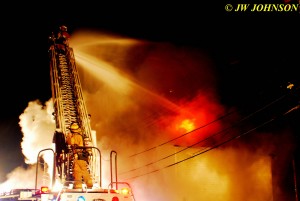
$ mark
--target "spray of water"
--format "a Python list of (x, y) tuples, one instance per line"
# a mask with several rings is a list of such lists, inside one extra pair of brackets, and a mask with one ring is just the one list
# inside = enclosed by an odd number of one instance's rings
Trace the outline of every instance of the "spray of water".
[[(223, 123), (218, 121), (196, 133), (192, 133), (181, 138), (177, 142), (164, 143), (190, 130), (183, 125), (188, 125), (190, 129), (205, 125), (221, 116), (226, 109), (218, 101), (218, 96), (215, 90), (215, 77), (213, 71), (214, 64), (205, 53), (199, 50), (170, 44), (135, 40), (109, 34), (83, 30), (73, 34), (70, 45), (74, 50), (86, 102), (91, 118), (92, 129), (96, 131), (99, 149), (102, 150), (104, 166), (108, 165), (109, 151), (114, 150), (118, 153), (118, 171), (120, 175), (119, 180), (128, 182), (132, 185), (136, 200), (150, 201), (155, 200), (166, 200), (183, 201), (187, 200), (226, 201), (252, 200), (259, 201), (272, 200), (271, 167), (271, 159), (268, 154), (268, 147), (260, 150), (256, 147), (239, 145), (211, 151), (180, 163), (176, 163), (190, 157), (202, 147), (192, 147), (184, 152), (177, 152), (188, 145), (204, 138), (223, 128)], [(22, 150), (26, 163), (32, 164), (32, 168), (25, 169), (17, 168), (7, 176), (7, 180), (0, 187), (18, 188), (33, 187), (36, 158), (38, 151), (52, 146), (52, 138), (55, 128), (52, 114), (53, 108), (50, 100), (44, 104), (37, 101), (32, 101), (20, 116), (20, 124), (23, 133)], [(52, 160), (51, 156), (45, 155), (45, 161)]]

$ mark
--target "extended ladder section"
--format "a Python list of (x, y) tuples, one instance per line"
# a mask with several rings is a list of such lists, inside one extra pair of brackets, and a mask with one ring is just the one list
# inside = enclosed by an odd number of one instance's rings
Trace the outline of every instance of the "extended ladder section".
[[(101, 178), (100, 162), (99, 159), (101, 153), (96, 147), (96, 140), (93, 136), (90, 124), (90, 116), (87, 112), (82, 90), (79, 76), (74, 57), (73, 49), (66, 44), (56, 44), (57, 38), (53, 36), (54, 37), (50, 37), (52, 45), (51, 45), (49, 50), (50, 62), (50, 73), (54, 113), (53, 113), (57, 130), (63, 134), (65, 139), (67, 134), (70, 132), (70, 127), (73, 122), (77, 122), (80, 128), (81, 128), (85, 144), (83, 145), (93, 147), (95, 149), (90, 149), (92, 153), (90, 158), (89, 169), (93, 178)], [(66, 178), (67, 176), (62, 175)]]
[[(36, 165), (36, 170), (35, 187), (32, 189), (14, 189), (4, 195), (0, 195), (0, 201), (7, 201), (28, 200), (35, 201), (51, 200), (70, 201), (86, 200), (101, 201), (108, 200), (112, 201), (116, 200), (123, 201), (136, 201), (130, 186), (127, 182), (119, 182), (117, 176), (117, 153), (111, 150), (110, 157), (110, 175), (105, 175), (110, 178), (110, 182), (107, 187), (102, 187), (101, 158), (101, 153), (96, 144), (96, 135), (95, 131), (92, 132), (90, 124), (90, 117), (87, 111), (83, 95), (78, 72), (75, 63), (75, 59), (73, 50), (68, 44), (68, 34), (65, 26), (61, 26), (58, 33), (49, 37), (50, 41), (49, 55), (50, 65), (50, 73), (53, 105), (56, 130), (53, 137), (53, 142), (55, 145), (55, 150), (52, 148), (41, 149), (37, 157), (37, 163), (42, 165)], [(81, 130), (84, 142), (83, 146), (78, 146), (66, 145), (66, 138), (71, 129), (72, 123), (77, 123)], [(79, 177), (75, 179), (75, 162), (83, 162), (84, 159), (84, 163), (76, 163), (76, 165), (87, 163), (89, 172), (93, 180), (92, 186), (83, 177), (81, 181)], [(53, 173), (49, 174), (47, 165), (44, 165), (43, 153), (51, 151), (53, 155)], [(75, 186), (78, 182), (83, 182), (80, 188)], [(85, 153), (84, 157), (79, 159), (80, 154)]]
[(92, 137), (89, 117), (84, 100), (80, 81), (74, 58), (73, 49), (67, 46), (65, 53), (59, 52), (54, 48), (50, 50), (51, 58), (50, 71), (52, 91), (52, 96), (54, 109), (54, 113), (56, 124), (56, 128), (60, 129), (64, 134), (70, 132), (70, 127), (71, 123), (76, 122), (78, 123), (83, 133), (87, 137), (92, 140)]

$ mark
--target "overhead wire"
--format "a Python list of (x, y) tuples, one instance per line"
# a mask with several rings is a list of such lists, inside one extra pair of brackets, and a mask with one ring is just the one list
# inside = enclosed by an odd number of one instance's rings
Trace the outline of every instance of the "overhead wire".
[(216, 122), (219, 121), (224, 118), (228, 116), (237, 112), (236, 110), (234, 111), (229, 112), (222, 116), (221, 116), (218, 118), (204, 125), (193, 130), (183, 134), (179, 136), (168, 141), (162, 143), (158, 145), (145, 150), (131, 155), (128, 157), (131, 157), (136, 156), (141, 154), (152, 150), (167, 144), (171, 142), (181, 138), (196, 131)]
[[(221, 120), (225, 118), (230, 115), (238, 112), (238, 110), (234, 110), (234, 111), (229, 112), (210, 122), (193, 130), (183, 134), (177, 137), (162, 143), (158, 145), (147, 149), (137, 153), (133, 154), (128, 157), (131, 157), (136, 156), (141, 154), (155, 149), (167, 144), (171, 142), (179, 139), (189, 134), (194, 133), (194, 132), (212, 124)], [(289, 94), (285, 94), (280, 97), (276, 99), (270, 103), (258, 110), (252, 114), (248, 115), (249, 117), (253, 115), (261, 110), (262, 110), (268, 107), (274, 103), (275, 103), (287, 96)], [(291, 89), (295, 86), (290, 84), (286, 87), (289, 89)]]
[[(242, 122), (248, 119), (254, 115), (260, 112), (265, 110), (265, 109), (278, 102), (287, 96), (287, 94), (285, 94), (266, 105), (253, 112), (246, 116), (236, 123), (214, 134), (187, 147), (179, 151), (164, 157), (160, 159), (137, 168), (121, 173), (122, 174), (134, 171), (145, 167), (161, 161), (177, 154), (195, 146), (196, 145), (200, 144), (200, 143), (210, 139), (215, 136), (225, 132), (226, 134), (228, 129), (230, 129), (235, 127)], [(253, 132), (253, 131), (270, 123), (276, 119), (278, 117), (274, 117), (253, 128), (243, 133), (238, 135), (232, 136), (228, 139), (216, 145), (212, 146), (211, 147), (189, 157), (166, 166), (138, 176), (133, 177), (129, 178), (132, 179), (138, 177), (155, 172), (156, 172), (160, 170), (180, 163), (195, 157), (203, 153), (204, 153), (221, 146), (231, 141), (249, 133)], [(154, 149), (167, 143), (184, 136), (188, 134), (206, 126), (208, 125), (203, 125), (205, 126), (200, 127), (182, 135), (181, 136), (159, 145), (146, 150), (143, 152), (139, 152), (142, 153)], [(299, 104), (289, 110), (283, 114), (281, 115), (285, 115), (292, 111), (300, 108)], [(230, 114), (227, 114), (222, 116), (222, 118), (219, 118), (209, 123), (210, 124), (219, 120), (225, 117)]]
[[(205, 153), (223, 145), (229, 142), (241, 137), (242, 136), (250, 133), (276, 120), (279, 117), (274, 117), (253, 128), (249, 130), (248, 131), (232, 137), (216, 145), (205, 150), (192, 155), (192, 156), (186, 158), (171, 164), (158, 169), (153, 170), (149, 172), (143, 174), (128, 178), (126, 179), (132, 179), (147, 175), (152, 173), (160, 171), (160, 170), (168, 168), (191, 159), (195, 157)], [(282, 114), (284, 116), (290, 113), (290, 112), (300, 108), (300, 105), (297, 105), (290, 109), (286, 112)], [(178, 153), (180, 152), (177, 152), (174, 154)]]
[[(273, 121), (275, 119), (273, 118), (266, 122), (248, 131), (237, 136), (235, 136), (225, 141), (207, 149), (204, 151), (198, 153), (186, 158), (171, 164), (158, 169), (152, 170), (154, 171), (147, 172), (143, 174), (128, 178), (126, 179), (132, 179), (147, 175), (152, 173), (157, 172), (161, 170), (166, 168), (171, 167), (178, 164), (191, 159), (202, 154), (214, 149), (223, 145), (231, 141), (249, 133)], [(177, 152), (174, 154), (178, 153), (180, 152)]]

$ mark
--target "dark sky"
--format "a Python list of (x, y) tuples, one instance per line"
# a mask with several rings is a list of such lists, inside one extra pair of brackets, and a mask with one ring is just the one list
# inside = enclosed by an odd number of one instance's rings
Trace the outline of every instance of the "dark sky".
[[(62, 24), (67, 26), (70, 33), (81, 28), (104, 30), (134, 38), (155, 41), (167, 41), (180, 46), (188, 46), (205, 50), (215, 61), (218, 72), (218, 88), (221, 100), (225, 104), (239, 107), (246, 110), (265, 104), (286, 92), (286, 86), (289, 81), (299, 87), (300, 41), (299, 21), (300, 13), (296, 12), (289, 13), (285, 12), (260, 13), (240, 12), (236, 13), (226, 12), (224, 8), (227, 2), (213, 5), (209, 3), (200, 4), (185, 2), (156, 3), (152, 1), (146, 2), (141, 1), (137, 4), (127, 1), (107, 3), (89, 3), (85, 1), (77, 3), (65, 3), (50, 1), (43, 6), (26, 4), (8, 7), (7, 14), (1, 14), (2, 37), (1, 98), (0, 132), (2, 138), (0, 146), (1, 178), (3, 180), (4, 172), (8, 172), (16, 166), (23, 164), (23, 157), (19, 146), (22, 136), (18, 124), (19, 116), (25, 109), (29, 101), (38, 99), (46, 102), (51, 96), (50, 78), (48, 60), (48, 36)], [(298, 97), (279, 107), (288, 107), (299, 101), (299, 90)], [(3, 11), (7, 9), (3, 7)]]

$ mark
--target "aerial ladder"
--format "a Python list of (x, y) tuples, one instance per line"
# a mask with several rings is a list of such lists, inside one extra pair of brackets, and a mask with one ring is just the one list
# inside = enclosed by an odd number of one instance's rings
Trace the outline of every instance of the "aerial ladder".
[[(63, 142), (67, 134), (71, 132), (70, 128), (73, 123), (77, 123), (81, 129), (84, 140), (84, 146), (91, 146), (95, 149), (89, 149), (91, 155), (89, 164), (89, 168), (94, 178), (99, 177), (99, 167), (96, 159), (94, 156), (100, 155), (96, 153), (97, 147), (96, 145), (95, 132), (93, 136), (90, 124), (90, 115), (88, 114), (84, 99), (79, 76), (75, 61), (73, 50), (69, 45), (69, 36), (67, 32), (67, 28), (65, 26), (61, 26), (57, 36), (54, 32), (50, 38), (51, 45), (49, 50), (50, 64), (50, 73), (52, 96), (53, 106), (54, 110), (53, 114), (55, 119), (56, 135), (62, 135), (62, 139), (55, 142), (56, 150), (61, 150), (66, 151), (65, 146)], [(67, 165), (56, 162), (56, 166), (62, 166), (57, 168), (63, 182), (69, 178), (71, 173), (70, 169)], [(56, 151), (56, 158), (62, 157), (60, 155), (64, 156), (64, 154)]]
[[(90, 124), (90, 116), (87, 112), (82, 90), (79, 76), (78, 71), (76, 67), (74, 54), (72, 48), (68, 44), (68, 36), (60, 36), (65, 38), (63, 44), (57, 44), (54, 34), (51, 38), (53, 44), (50, 48), (49, 52), (50, 56), (50, 72), (52, 95), (56, 128), (61, 130), (64, 133), (71, 131), (69, 130), (71, 123), (76, 122), (79, 124), (82, 130), (86, 137), (92, 140), (92, 132)], [(65, 30), (67, 28), (61, 28), (61, 30)]]
[[(58, 33), (54, 33), (49, 37), (50, 43), (49, 53), (50, 65), (50, 72), (52, 96), (55, 124), (56, 130), (54, 136), (56, 149), (55, 154), (55, 170), (53, 174), (53, 180), (56, 179), (58, 174), (61, 182), (67, 187), (71, 177), (72, 168), (65, 148), (62, 142), (66, 139), (66, 135), (71, 132), (70, 128), (73, 123), (77, 123), (81, 129), (84, 140), (84, 147), (77, 147), (87, 149), (89, 152), (89, 168), (91, 176), (98, 185), (95, 189), (89, 189), (89, 191), (93, 193), (86, 199), (101, 200), (109, 199), (114, 200), (134, 201), (134, 197), (130, 185), (126, 182), (121, 182), (117, 181), (117, 166), (116, 162), (117, 154), (115, 151), (111, 151), (110, 156), (110, 184), (104, 188), (102, 186), (101, 159), (101, 153), (96, 144), (96, 133), (91, 129), (90, 118), (84, 99), (80, 79), (75, 60), (73, 49), (69, 45), (69, 36), (66, 26), (60, 26)], [(69, 189), (69, 195), (62, 195), (60, 199), (64, 196), (68, 196), (72, 195), (72, 189)], [(118, 185), (124, 187), (122, 191), (118, 189)], [(57, 140), (59, 135), (61, 136), (61, 140)], [(59, 162), (60, 159), (64, 162)]]
[[(56, 148), (48, 148), (40, 150), (37, 157), (36, 173), (35, 184), (34, 188), (27, 188), (13, 189), (0, 196), (0, 201), (62, 201), (135, 201), (131, 186), (126, 182), (119, 182), (117, 178), (117, 154), (114, 150), (110, 152), (110, 181), (108, 186), (103, 186), (101, 168), (101, 153), (96, 144), (96, 133), (91, 129), (90, 120), (90, 115), (88, 114), (83, 95), (80, 79), (76, 65), (73, 49), (69, 45), (69, 36), (66, 26), (61, 26), (58, 32), (54, 33), (49, 37), (50, 47), (48, 51), (49, 55), (51, 85), (53, 106), (53, 114), (55, 121), (55, 130), (53, 138), (53, 142)], [(81, 189), (73, 188), (74, 180), (72, 177), (72, 156), (74, 149), (87, 150), (89, 154), (88, 159), (89, 172), (93, 180), (93, 187), (88, 187), (83, 184)], [(73, 123), (78, 125), (83, 136), (83, 146), (72, 146), (66, 144), (67, 134), (71, 132)], [(47, 165), (41, 162), (42, 154), (48, 151), (52, 152), (54, 160), (52, 178), (47, 170)], [(42, 183), (37, 179), (42, 177)], [(56, 188), (57, 183), (62, 184)], [(42, 169), (42, 173), (39, 173), (40, 169)], [(43, 168), (38, 167), (43, 166)]]

